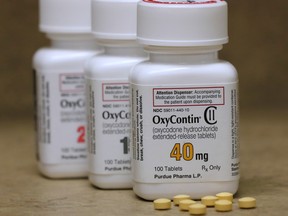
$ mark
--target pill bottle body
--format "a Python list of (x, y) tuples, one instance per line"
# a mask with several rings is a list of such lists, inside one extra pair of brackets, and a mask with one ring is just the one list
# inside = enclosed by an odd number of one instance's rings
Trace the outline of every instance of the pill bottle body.
[(87, 134), (89, 150), (89, 180), (94, 186), (105, 189), (121, 189), (132, 188), (131, 161), (129, 141), (130, 139), (130, 121), (129, 88), (128, 75), (132, 68), (138, 63), (144, 60), (147, 57), (142, 48), (137, 45), (135, 41), (114, 41), (108, 40), (104, 46), (104, 53), (94, 57), (88, 61), (85, 67), (85, 77), (87, 85), (87, 98), (88, 128)]
[(238, 124), (238, 77), (235, 68), (229, 63), (218, 59), (217, 52), (222, 46), (178, 48), (174, 47), (167, 48), (167, 47), (146, 48), (149, 53), (149, 60), (138, 64), (133, 70), (130, 75), (132, 106), (132, 132), (133, 136), (132, 145), (133, 190), (139, 196), (148, 200), (152, 200), (161, 197), (171, 198), (178, 194), (188, 194), (194, 199), (198, 199), (205, 195), (225, 191), (233, 193), (237, 192), (239, 181), (239, 154), (237, 134)]
[(98, 47), (93, 37), (89, 34), (47, 34), (51, 41), (51, 47), (39, 49), (35, 54), (33, 58), (33, 64), (35, 80), (35, 94), (37, 149), (38, 166), (41, 173), (45, 176), (51, 178), (72, 178), (87, 177), (88, 173), (87, 154), (87, 147), (85, 138), (86, 128), (86, 120), (84, 66), (85, 61), (101, 51)]

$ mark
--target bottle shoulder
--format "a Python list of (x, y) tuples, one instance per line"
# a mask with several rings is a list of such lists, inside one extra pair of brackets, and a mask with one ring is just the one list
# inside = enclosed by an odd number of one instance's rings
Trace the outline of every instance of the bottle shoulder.
[(87, 61), (85, 64), (85, 73), (87, 77), (98, 79), (107, 78), (111, 78), (111, 76), (120, 76), (124, 77), (128, 80), (128, 75), (132, 68), (137, 64), (145, 60), (146, 59), (145, 57), (137, 56), (115, 56), (103, 54), (102, 54), (95, 56)]
[(42, 48), (37, 51), (36, 52), (33, 57), (33, 67), (37, 70), (54, 70), (65, 68), (69, 69), (72, 68), (76, 68), (83, 67), (84, 62), (89, 58), (90, 58), (95, 55), (96, 55), (101, 51), (95, 50), (75, 50), (47, 48)]
[(238, 75), (237, 71), (233, 65), (229, 62), (220, 60), (215, 62), (191, 64), (163, 64), (147, 61), (141, 63), (135, 66), (133, 70), (130, 74), (130, 79), (131, 83), (143, 85), (172, 84), (194, 84), (223, 83), (238, 82)]

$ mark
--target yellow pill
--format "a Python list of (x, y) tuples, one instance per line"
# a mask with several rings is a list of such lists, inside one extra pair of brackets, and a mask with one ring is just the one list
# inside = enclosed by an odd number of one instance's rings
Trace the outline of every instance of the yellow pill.
[(206, 206), (202, 204), (200, 204), (196, 203), (198, 204), (193, 204), (189, 206), (189, 213), (192, 215), (201, 215), (206, 214)]
[(243, 197), (245, 198), (240, 198), (238, 201), (239, 208), (249, 209), (250, 208), (255, 208), (256, 206), (256, 199), (252, 197)]
[(173, 201), (175, 205), (179, 205), (179, 203), (181, 200), (190, 199), (192, 198), (188, 195), (177, 195), (173, 197)]
[(202, 204), (203, 204), (209, 207), (211, 207), (215, 206), (215, 201), (219, 200), (218, 199), (218, 197), (214, 196), (204, 196), (204, 198), (203, 196), (201, 200)]
[(232, 211), (232, 202), (228, 200), (219, 200), (215, 202), (215, 209), (218, 211), (223, 212)]
[(181, 200), (179, 203), (180, 210), (187, 211), (189, 210), (189, 206), (197, 203), (196, 202), (196, 201), (189, 199), (185, 199), (187, 200)]
[(171, 200), (169, 199), (163, 198), (158, 199), (154, 200), (154, 209), (159, 210), (166, 210), (171, 208)]
[(233, 194), (231, 193), (226, 192), (223, 192), (216, 194), (216, 198), (217, 196), (219, 200), (227, 200), (233, 202)]

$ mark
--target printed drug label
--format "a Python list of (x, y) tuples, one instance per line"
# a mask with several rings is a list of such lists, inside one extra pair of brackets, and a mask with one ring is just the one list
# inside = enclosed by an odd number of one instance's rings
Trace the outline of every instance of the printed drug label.
[(87, 158), (85, 136), (86, 120), (85, 97), (85, 87), (84, 74), (80, 73), (60, 73), (43, 74), (39, 73), (37, 76), (37, 109), (38, 129), (39, 157), (41, 162), (45, 164), (74, 163), (85, 162)]
[(194, 182), (227, 181), (235, 180), (239, 178), (239, 152), (237, 136), (238, 118), (237, 83), (231, 83), (229, 84), (206, 86), (179, 86), (167, 87), (132, 85), (133, 115), (133, 129), (134, 139), (132, 148), (133, 148), (134, 177), (135, 181), (145, 183)]
[(89, 128), (88, 132), (90, 161), (90, 172), (97, 174), (123, 174), (131, 172), (131, 161), (129, 144), (130, 134), (129, 86), (129, 84), (123, 80), (117, 81), (113, 80), (105, 81), (89, 79), (88, 82), (88, 94), (90, 103), (88, 108), (89, 122)]

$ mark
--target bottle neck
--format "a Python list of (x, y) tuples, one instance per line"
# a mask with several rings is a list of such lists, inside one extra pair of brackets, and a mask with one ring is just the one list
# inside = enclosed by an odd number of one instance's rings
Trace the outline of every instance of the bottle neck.
[(147, 57), (147, 55), (144, 51), (143, 47), (139, 46), (139, 44), (134, 40), (99, 40), (101, 41), (97, 41), (104, 47), (104, 53), (108, 55), (121, 56), (144, 57)]
[(92, 34), (60, 34), (56, 33), (50, 34), (51, 33), (47, 34), (47, 36), (51, 41), (51, 47), (53, 48), (64, 49), (83, 50), (95, 50), (100, 49), (99, 45), (96, 42)]
[(154, 62), (171, 63), (175, 64), (196, 63), (201, 63), (214, 62), (218, 60), (218, 51), (222, 49), (222, 45), (217, 46), (197, 47), (163, 47), (149, 46), (145, 47), (145, 51), (149, 52), (150, 61)]

